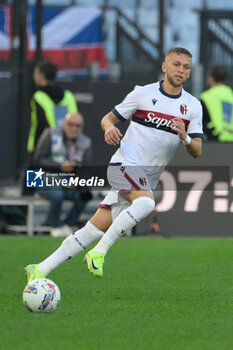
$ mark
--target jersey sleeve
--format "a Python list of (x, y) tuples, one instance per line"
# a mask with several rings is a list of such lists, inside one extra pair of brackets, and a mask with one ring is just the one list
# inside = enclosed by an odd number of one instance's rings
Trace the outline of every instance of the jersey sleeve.
[(196, 107), (193, 112), (193, 114), (188, 127), (187, 131), (188, 135), (192, 138), (198, 137), (199, 138), (203, 138), (203, 125), (202, 121), (203, 113), (202, 108), (200, 103), (198, 102), (196, 105)]
[(138, 90), (137, 86), (136, 86), (133, 91), (130, 92), (120, 104), (116, 105), (114, 109), (111, 111), (122, 121), (124, 121), (130, 119), (134, 113), (135, 113), (138, 108)]

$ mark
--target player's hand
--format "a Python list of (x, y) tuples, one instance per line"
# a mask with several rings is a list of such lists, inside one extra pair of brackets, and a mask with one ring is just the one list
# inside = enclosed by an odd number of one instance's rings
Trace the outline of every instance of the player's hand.
[(172, 129), (176, 131), (178, 135), (181, 140), (185, 140), (187, 136), (187, 134), (185, 129), (185, 125), (182, 119), (180, 118), (174, 118), (172, 121)]
[(114, 126), (112, 126), (106, 130), (104, 135), (105, 141), (107, 144), (115, 146), (115, 145), (119, 144), (122, 136), (123, 136), (118, 128)]

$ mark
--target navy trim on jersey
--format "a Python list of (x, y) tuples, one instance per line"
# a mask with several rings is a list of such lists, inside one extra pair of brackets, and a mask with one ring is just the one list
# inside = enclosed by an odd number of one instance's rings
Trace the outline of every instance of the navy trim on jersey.
[(189, 133), (188, 135), (192, 138), (203, 138), (203, 134), (199, 133)]
[(110, 161), (109, 166), (119, 166), (123, 164), (121, 162), (111, 163)]
[(125, 121), (127, 120), (122, 116), (121, 115), (116, 109), (115, 107), (112, 111), (112, 113), (116, 114), (115, 115), (119, 120), (124, 122)]
[(170, 98), (176, 99), (180, 97), (181, 97), (182, 93), (182, 88), (181, 91), (178, 95), (171, 95), (165, 92), (162, 87), (163, 80), (159, 82), (160, 88), (159, 86), (159, 91), (164, 95)]

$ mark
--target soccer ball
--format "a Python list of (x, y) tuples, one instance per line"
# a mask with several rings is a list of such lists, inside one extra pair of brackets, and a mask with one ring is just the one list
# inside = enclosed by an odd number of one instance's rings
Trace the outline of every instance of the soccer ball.
[(41, 278), (39, 279), (35, 279), (28, 283), (24, 289), (23, 294), (23, 302), (27, 309), (32, 312), (51, 312), (55, 310), (58, 306), (60, 302), (61, 296), (60, 291), (57, 285), (52, 281), (46, 278)]

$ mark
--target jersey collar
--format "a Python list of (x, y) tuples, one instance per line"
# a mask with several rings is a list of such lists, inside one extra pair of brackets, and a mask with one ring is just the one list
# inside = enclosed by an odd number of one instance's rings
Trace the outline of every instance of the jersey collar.
[(178, 95), (172, 95), (165, 92), (162, 87), (163, 80), (159, 82), (159, 89), (161, 93), (167, 97), (175, 99), (181, 97), (182, 93), (182, 88), (181, 91)]

